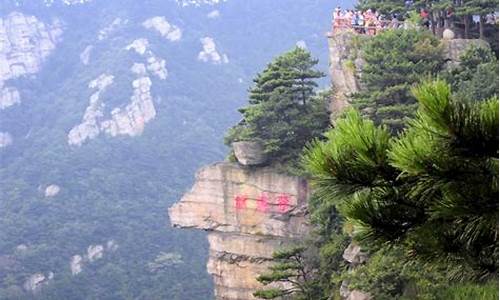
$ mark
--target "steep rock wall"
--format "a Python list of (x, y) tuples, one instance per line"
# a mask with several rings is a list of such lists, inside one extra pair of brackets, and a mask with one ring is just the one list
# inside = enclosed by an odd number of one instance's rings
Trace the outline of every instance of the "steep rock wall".
[(343, 32), (341, 33), (328, 35), (329, 57), (329, 67), (332, 85), (334, 93), (329, 108), (332, 114), (332, 120), (334, 120), (338, 114), (341, 111), (350, 105), (349, 98), (352, 93), (357, 93), (361, 88), (361, 86), (359, 78), (363, 63), (362, 59), (358, 57), (358, 50), (353, 43), (355, 36), (355, 34), (351, 32)]
[(257, 168), (246, 168), (234, 163), (222, 162), (205, 167), (198, 171), (195, 183), (191, 190), (185, 194), (179, 202), (169, 209), (169, 214), (172, 225), (176, 227), (201, 229), (209, 231), (208, 238), (210, 250), (207, 270), (214, 278), (215, 298), (219, 300), (243, 300), (254, 299), (252, 293), (263, 286), (255, 278), (267, 269), (274, 251), (291, 243), (297, 238), (306, 235), (309, 228), (306, 216), (306, 206), (310, 191), (306, 182), (300, 178), (281, 174), (269, 167)]
[[(333, 34), (328, 34), (329, 56), (329, 69), (334, 93), (329, 107), (332, 114), (332, 121), (336, 118), (341, 111), (350, 105), (350, 96), (354, 93), (359, 92), (362, 88), (361, 79), (364, 62), (360, 55), (360, 45), (357, 45), (363, 41), (355, 37), (360, 35), (347, 31)], [(441, 44), (443, 51), (443, 58), (448, 68), (459, 64), (461, 55), (470, 47), (474, 46), (479, 47), (490, 47), (486, 41), (478, 39), (442, 39)], [(363, 38), (371, 38), (368, 36), (363, 36)]]

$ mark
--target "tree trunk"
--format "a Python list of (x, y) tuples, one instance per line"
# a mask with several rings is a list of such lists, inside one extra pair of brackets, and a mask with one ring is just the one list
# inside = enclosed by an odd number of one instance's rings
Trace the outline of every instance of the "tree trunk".
[(484, 39), (484, 17), (485, 16), (481, 15), (479, 21), (479, 27), (480, 39)]
[(470, 16), (466, 15), (464, 17), (464, 38), (467, 39), (469, 38), (469, 17)]

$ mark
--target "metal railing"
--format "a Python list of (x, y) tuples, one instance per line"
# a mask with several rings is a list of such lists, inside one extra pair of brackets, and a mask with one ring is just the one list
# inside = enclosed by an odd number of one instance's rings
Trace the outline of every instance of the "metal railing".
[(379, 32), (388, 29), (395, 29), (404, 27), (405, 23), (401, 21), (397, 21), (379, 20), (375, 22), (377, 24), (370, 23), (363, 25), (355, 25), (348, 22), (341, 22), (344, 20), (334, 20), (332, 27), (332, 31), (327, 34), (332, 35), (339, 32), (351, 31), (358, 34), (375, 35)]

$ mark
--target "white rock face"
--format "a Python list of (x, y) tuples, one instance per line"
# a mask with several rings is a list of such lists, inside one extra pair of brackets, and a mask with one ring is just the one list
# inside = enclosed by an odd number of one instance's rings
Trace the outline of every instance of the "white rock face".
[(6, 147), (10, 145), (11, 145), (13, 140), (11, 136), (8, 132), (0, 132), (0, 148)]
[(82, 123), (74, 127), (68, 134), (68, 143), (71, 145), (81, 146), (86, 140), (96, 138), (101, 131), (111, 136), (123, 135), (136, 136), (142, 134), (146, 123), (154, 119), (156, 115), (156, 112), (150, 89), (152, 85), (150, 78), (146, 76), (140, 77), (132, 82), (133, 92), (130, 103), (123, 108), (119, 107), (112, 109), (110, 119), (104, 119), (104, 104), (99, 95), (113, 82), (113, 76), (104, 74), (89, 84), (89, 88), (97, 88), (97, 91), (90, 97), (90, 103), (85, 112)]
[(134, 63), (132, 67), (131, 66), (131, 71), (136, 74), (139, 75), (145, 75), (147, 71), (145, 65), (141, 63)]
[(148, 29), (154, 30), (160, 33), (161, 36), (171, 41), (176, 41), (180, 40), (182, 36), (182, 32), (179, 27), (170, 24), (164, 17), (157, 16), (146, 20), (142, 23), (143, 26)]
[(54, 276), (55, 275), (51, 272), (50, 271), (46, 277), (43, 273), (36, 273), (31, 275), (25, 282), (23, 286), (26, 291), (33, 292), (37, 291), (42, 285), (47, 284), (48, 284), (49, 279), (50, 281)]
[[(20, 103), (20, 95), (18, 90), (14, 87), (7, 87), (1, 88), (0, 86), (0, 110), (2, 110), (14, 105)], [(0, 85), (3, 84), (0, 80)]]
[(90, 61), (90, 59), (91, 51), (92, 51), (94, 47), (92, 45), (88, 45), (80, 55), (80, 60), (84, 65), (88, 65)]
[(166, 68), (166, 61), (155, 56), (150, 56), (147, 60), (148, 64), (147, 66), (147, 70), (154, 74), (158, 77), (163, 80), (167, 78), (168, 72)]
[[(152, 51), (148, 49), (149, 45), (149, 41), (145, 38), (141, 38), (135, 40), (124, 49), (128, 50), (132, 50), (142, 56), (146, 56), (147, 67), (146, 65), (147, 70), (163, 80), (167, 79), (168, 73), (166, 66), (166, 61), (163, 59), (156, 56)], [(141, 68), (141, 66), (136, 66), (137, 64), (135, 62), (131, 69), (132, 72), (142, 75), (144, 73)]]
[(124, 20), (120, 18), (115, 18), (112, 23), (107, 26), (99, 31), (98, 36), (98, 40), (103, 40), (107, 38), (121, 27), (124, 25), (128, 24), (128, 20)]
[(89, 105), (87, 108), (83, 117), (82, 123), (74, 127), (68, 134), (68, 143), (71, 145), (81, 146), (87, 139), (92, 139), (98, 136), (100, 130), (98, 120), (103, 117), (103, 112), (104, 106), (101, 99), (101, 95), (113, 82), (114, 76), (107, 74), (103, 74), (89, 83), (89, 88), (98, 90), (91, 95)]
[(93, 262), (103, 257), (104, 249), (105, 248), (101, 245), (90, 245), (87, 250), (87, 259), (91, 262)]
[(71, 259), (70, 263), (70, 267), (72, 275), (76, 275), (80, 273), (82, 270), (83, 259), (82, 256), (78, 255), (74, 255)]
[(220, 14), (219, 10), (214, 10), (209, 13), (207, 15), (208, 18), (213, 19), (220, 17)]
[(57, 195), (60, 191), (60, 187), (58, 185), (52, 184), (53, 185), (49, 185), (45, 190), (45, 197), (53, 197)]
[(56, 45), (59, 40), (62, 33), (62, 27), (59, 21), (54, 21), (50, 26), (40, 21), (35, 17), (26, 15), (18, 12), (13, 12), (3, 18), (0, 18), (0, 110), (8, 107), (20, 102), (19, 92), (13, 87), (5, 87), (4, 84), (7, 80), (17, 78), (21, 76), (37, 73), (40, 69), (42, 64), (49, 54), (55, 49)]
[(143, 55), (145, 54), (147, 49), (148, 49), (149, 43), (149, 41), (148, 40), (144, 38), (140, 38), (135, 40), (124, 49), (129, 50), (133, 50), (137, 52), (138, 54)]
[(156, 115), (156, 112), (150, 91), (152, 83), (149, 77), (143, 77), (133, 81), (134, 92), (131, 98), (131, 103), (127, 105), (124, 109), (116, 108), (111, 112), (111, 119), (103, 121), (101, 124), (101, 130), (112, 136), (123, 135), (135, 136), (140, 135), (143, 131), (146, 123), (153, 119)]
[(198, 6), (196, 7), (203, 5), (214, 5), (228, 1), (226, 0), (176, 0), (178, 4), (184, 7), (189, 6)]
[(226, 64), (230, 61), (229, 60), (226, 54), (220, 54), (217, 50), (215, 42), (212, 37), (205, 37), (200, 39), (201, 44), (202, 42), (203, 49), (198, 55), (198, 59), (204, 62), (211, 62), (215, 64), (219, 64), (223, 63)]

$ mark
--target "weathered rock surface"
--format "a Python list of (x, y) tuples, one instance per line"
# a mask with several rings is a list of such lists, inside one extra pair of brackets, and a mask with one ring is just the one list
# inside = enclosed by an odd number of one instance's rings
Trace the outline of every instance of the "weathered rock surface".
[(180, 40), (182, 36), (182, 32), (179, 27), (171, 24), (167, 21), (165, 17), (157, 16), (144, 21), (142, 25), (146, 28), (157, 31), (160, 35), (168, 40), (173, 41)]
[(334, 92), (333, 98), (330, 105), (330, 110), (332, 113), (332, 118), (334, 118), (344, 109), (349, 106), (349, 97), (350, 95), (359, 91), (361, 87), (359, 79), (359, 73), (362, 68), (363, 61), (357, 56), (357, 51), (356, 46), (351, 44), (356, 34), (349, 32), (342, 32), (340, 33), (332, 34), (328, 36), (330, 71), (331, 80)]
[(31, 275), (25, 282), (23, 286), (26, 291), (35, 292), (39, 290), (42, 286), (48, 284), (49, 281), (53, 279), (55, 273), (51, 272), (50, 271), (47, 275), (47, 276), (42, 273), (36, 273)]
[(307, 234), (308, 228), (306, 217), (306, 207), (309, 190), (306, 182), (300, 178), (281, 174), (268, 167), (250, 170), (243, 168), (236, 164), (224, 162), (205, 167), (197, 172), (195, 185), (179, 202), (169, 209), (170, 221), (175, 227), (204, 229), (210, 232), (208, 236), (210, 252), (207, 268), (209, 273), (213, 275), (215, 287), (215, 297), (219, 300), (243, 300), (254, 299), (252, 293), (263, 286), (255, 278), (269, 267), (272, 253), (276, 250)]
[(479, 47), (490, 48), (487, 42), (483, 40), (479, 39), (442, 39), (443, 50), (443, 54), (445, 59), (451, 66), (458, 65), (460, 62), (460, 58), (468, 48), (476, 46)]
[(261, 165), (265, 163), (267, 159), (267, 157), (264, 151), (264, 147), (262, 143), (255, 141), (241, 141), (232, 143), (232, 147), (237, 160), (241, 164), (247, 166), (254, 166)]
[(368, 257), (366, 253), (367, 252), (362, 251), (361, 247), (352, 241), (347, 248), (345, 250), (343, 254), (343, 259), (350, 263), (352, 266), (356, 266), (360, 264), (362, 264), (367, 261)]
[(59, 40), (62, 33), (62, 26), (57, 20), (50, 24), (46, 24), (40, 21), (35, 16), (30, 16), (17, 12), (13, 12), (3, 18), (0, 18), (0, 110), (8, 107), (20, 102), (19, 92), (13, 87), (4, 86), (7, 81), (18, 77), (37, 73), (40, 69), (42, 64), (49, 54), (55, 49), (56, 45)]

